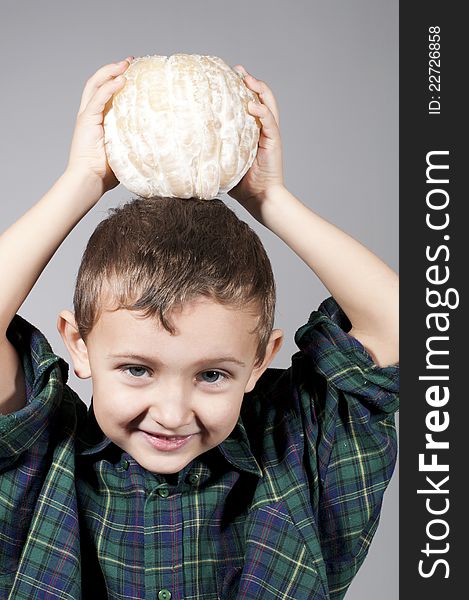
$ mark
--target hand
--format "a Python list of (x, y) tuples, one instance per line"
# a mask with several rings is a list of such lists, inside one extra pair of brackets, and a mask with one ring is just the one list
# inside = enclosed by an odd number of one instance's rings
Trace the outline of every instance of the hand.
[(126, 80), (123, 74), (134, 57), (128, 57), (125, 61), (106, 65), (101, 68), (86, 82), (82, 96), (72, 140), (67, 171), (76, 172), (97, 181), (102, 188), (102, 194), (116, 187), (119, 183), (108, 163), (104, 145), (104, 132), (103, 123), (105, 107), (115, 93), (124, 87)]
[(261, 204), (272, 188), (283, 185), (282, 150), (279, 126), (279, 117), (278, 110), (274, 95), (267, 85), (246, 72), (243, 66), (237, 65), (233, 68), (244, 75), (244, 81), (248, 88), (257, 93), (261, 102), (259, 103), (249, 102), (248, 109), (250, 114), (258, 118), (261, 124), (261, 130), (256, 157), (251, 167), (237, 185), (227, 193), (238, 201), (258, 219)]

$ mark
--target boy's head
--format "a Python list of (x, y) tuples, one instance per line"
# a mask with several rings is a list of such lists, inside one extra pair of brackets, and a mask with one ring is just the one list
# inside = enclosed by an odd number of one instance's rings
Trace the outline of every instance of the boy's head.
[(110, 216), (99, 224), (88, 242), (78, 274), (74, 299), (74, 314), (63, 310), (58, 321), (58, 328), (69, 350), (78, 377), (92, 377), (94, 414), (103, 432), (149, 470), (161, 473), (176, 473), (198, 455), (222, 442), (236, 425), (244, 393), (251, 390), (280, 347), (283, 334), (274, 328), (275, 288), (270, 262), (257, 235), (219, 200), (204, 201), (159, 198), (135, 200), (111, 211)]

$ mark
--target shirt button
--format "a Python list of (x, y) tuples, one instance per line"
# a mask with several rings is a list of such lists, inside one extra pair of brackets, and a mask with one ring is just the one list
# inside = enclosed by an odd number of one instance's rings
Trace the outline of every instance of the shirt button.
[(171, 596), (171, 592), (170, 591), (166, 589), (163, 589), (159, 591), (158, 596), (158, 600), (170, 600)]
[(188, 482), (193, 485), (195, 485), (199, 480), (200, 476), (197, 474), (193, 473), (188, 476)]
[(130, 465), (129, 461), (125, 459), (124, 458), (121, 462), (121, 466), (123, 470), (128, 470), (128, 469)]
[[(169, 487), (162, 487), (157, 489), (157, 492), (161, 498), (166, 498), (169, 496), (170, 492), (168, 488)], [(169, 598), (172, 596), (170, 595), (166, 597)], [(166, 590), (161, 590), (164, 591), (168, 591)]]

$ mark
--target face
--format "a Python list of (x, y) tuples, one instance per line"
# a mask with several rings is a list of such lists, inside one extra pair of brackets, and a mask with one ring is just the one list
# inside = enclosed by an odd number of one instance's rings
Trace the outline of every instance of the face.
[[(257, 319), (249, 313), (221, 305), (209, 299), (201, 298), (186, 305), (170, 317), (177, 331), (172, 335), (153, 318), (142, 318), (141, 313), (121, 309), (117, 311), (103, 311), (87, 340), (86, 347), (87, 361), (93, 386), (93, 406), (96, 419), (103, 432), (117, 445), (129, 453), (138, 463), (151, 472), (166, 474), (178, 472), (197, 456), (216, 446), (226, 439), (235, 426), (239, 415), (244, 393), (252, 390), (258, 378), (271, 361), (270, 350), (276, 345), (271, 343), (263, 365), (254, 368), (258, 338), (252, 333)], [(77, 358), (74, 350), (75, 371), (82, 370), (82, 377), (87, 367)], [(271, 338), (280, 337), (277, 329)]]

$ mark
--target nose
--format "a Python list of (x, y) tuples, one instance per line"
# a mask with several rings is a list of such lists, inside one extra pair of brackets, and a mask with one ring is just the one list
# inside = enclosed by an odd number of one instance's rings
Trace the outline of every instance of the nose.
[(153, 403), (150, 410), (150, 414), (153, 420), (166, 432), (177, 434), (178, 433), (189, 433), (188, 429), (193, 427), (195, 421), (190, 392), (180, 385), (168, 385), (159, 390), (158, 396)]

